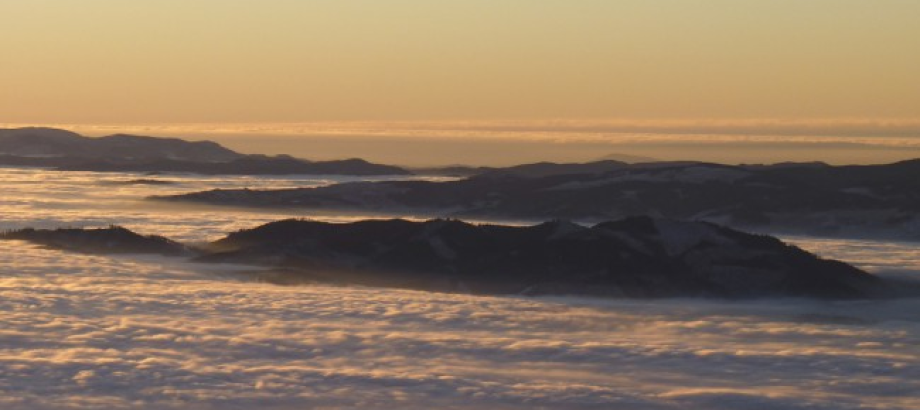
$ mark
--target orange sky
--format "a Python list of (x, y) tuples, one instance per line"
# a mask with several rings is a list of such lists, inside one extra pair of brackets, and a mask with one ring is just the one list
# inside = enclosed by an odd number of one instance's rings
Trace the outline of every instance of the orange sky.
[(778, 121), (809, 118), (920, 119), (920, 2), (904, 0), (712, 1), (600, 0), (560, 1), (434, 1), (164, 0), (146, 2), (115, 0), (8, 0), (0, 3), (0, 123), (241, 123), (313, 121), (623, 119), (716, 119), (767, 118)]

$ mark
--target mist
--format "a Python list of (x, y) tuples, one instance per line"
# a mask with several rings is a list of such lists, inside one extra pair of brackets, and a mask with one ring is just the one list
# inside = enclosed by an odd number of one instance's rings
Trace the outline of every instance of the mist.
[[(17, 241), (4, 241), (0, 259), (0, 328), (0, 407), (7, 409), (246, 409), (250, 408), (501, 409), (567, 408), (572, 409), (912, 409), (920, 407), (920, 337), (919, 298), (837, 301), (799, 299), (736, 301), (693, 299), (623, 300), (553, 297), (490, 297), (353, 286), (308, 285), (282, 286), (260, 282), (252, 266), (197, 264), (178, 258), (89, 255), (52, 250)], [(169, 184), (131, 184), (138, 174), (65, 172), (7, 167), (0, 175), (6, 190), (0, 200), (0, 228), (122, 225), (145, 234), (159, 234), (187, 243), (213, 240), (232, 231), (294, 216), (342, 222), (367, 216), (295, 210), (240, 210), (203, 207), (167, 207), (138, 200), (151, 195), (196, 191), (206, 187), (263, 188), (327, 185), (349, 178), (212, 176), (173, 174), (150, 176)], [(789, 240), (824, 257), (845, 260), (878, 275), (910, 281), (920, 278), (918, 244), (796, 237)]]
[(282, 124), (179, 124), (115, 125), (55, 124), (91, 136), (101, 136), (119, 133), (178, 137), (195, 140), (213, 140), (239, 152), (276, 155), (285, 154), (313, 160), (330, 160), (359, 157), (373, 162), (412, 167), (427, 167), (451, 165), (505, 166), (546, 161), (561, 162), (587, 162), (605, 159), (632, 159), (631, 157), (665, 161), (701, 161), (730, 164), (822, 161), (832, 164), (870, 164), (887, 163), (920, 157), (920, 127), (916, 121), (846, 121), (705, 121), (625, 121), (435, 122), (361, 122)]
[(0, 404), (8, 409), (116, 408), (274, 408), (339, 408), (420, 409), (424, 408), (721, 409), (911, 409), (920, 405), (920, 357), (916, 349), (920, 334), (917, 299), (834, 302), (789, 299), (732, 302), (685, 299), (651, 301), (554, 298), (482, 297), (359, 287), (306, 286), (288, 287), (246, 281), (234, 266), (198, 266), (166, 258), (106, 257), (63, 253), (10, 241), (0, 259), (1, 336), (6, 344), (0, 355)]

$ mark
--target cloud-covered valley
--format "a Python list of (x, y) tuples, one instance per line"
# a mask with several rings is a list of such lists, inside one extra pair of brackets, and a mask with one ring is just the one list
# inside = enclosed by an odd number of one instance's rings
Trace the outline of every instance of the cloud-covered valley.
[[(94, 256), (54, 251), (15, 241), (3, 241), (0, 253), (0, 409), (284, 409), (319, 408), (420, 409), (916, 409), (920, 402), (920, 299), (839, 302), (792, 300), (734, 302), (681, 299), (659, 300), (488, 297), (355, 287), (311, 286), (285, 287), (251, 281), (245, 266), (192, 264), (176, 259)], [(177, 175), (156, 177), (176, 182), (170, 185), (109, 185), (139, 176), (116, 174), (97, 175), (8, 169), (0, 173), (6, 191), (0, 199), (0, 228), (108, 225), (116, 222), (147, 234), (163, 234), (182, 241), (207, 240), (232, 230), (301, 214), (192, 208), (174, 209), (139, 203), (137, 197), (211, 187), (275, 187), (330, 183), (322, 180), (221, 178), (214, 179)], [(794, 243), (827, 257), (843, 259), (875, 272), (910, 277), (920, 272), (917, 244), (792, 238)], [(324, 215), (325, 220), (348, 220), (349, 215)]]
[(10, 241), (0, 257), (0, 398), (2, 408), (304, 408), (581, 408), (668, 409), (689, 408), (878, 408), (907, 409), (920, 406), (920, 322), (915, 314), (920, 301), (824, 302), (807, 301), (705, 302), (697, 300), (629, 301), (570, 299), (493, 298), (381, 289), (320, 286), (283, 287), (246, 281), (235, 266), (204, 267), (166, 259), (113, 258), (62, 253)]

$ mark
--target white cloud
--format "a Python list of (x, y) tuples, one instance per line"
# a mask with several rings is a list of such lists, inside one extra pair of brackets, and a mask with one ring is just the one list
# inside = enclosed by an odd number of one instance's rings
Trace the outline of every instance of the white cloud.
[[(2, 242), (0, 257), (0, 409), (299, 409), (303, 408), (446, 409), (740, 409), (759, 408), (848, 409), (920, 409), (920, 299), (844, 302), (802, 301), (709, 302), (690, 299), (652, 301), (551, 298), (478, 297), (355, 287), (282, 287), (243, 281), (239, 266), (194, 264), (153, 257), (108, 257), (63, 253), (16, 242)], [(0, 200), (0, 227), (123, 224), (146, 233), (166, 234), (181, 240), (200, 240), (292, 214), (135, 206), (134, 199), (147, 194), (199, 189), (213, 185), (265, 187), (318, 182), (306, 181), (181, 177), (181, 186), (127, 186), (98, 195), (99, 179), (126, 178), (120, 174), (90, 174), (5, 170), (0, 175), (5, 191)], [(794, 237), (795, 242), (829, 257), (844, 257), (877, 271), (900, 270), (890, 274), (915, 275), (919, 271), (917, 244), (821, 240)]]
[(320, 286), (281, 287), (217, 277), (224, 266), (196, 265), (165, 259), (136, 259), (67, 254), (10, 241), (0, 259), (0, 405), (4, 408), (302, 408), (307, 405), (334, 408), (602, 408), (647, 409), (712, 408), (916, 408), (920, 402), (920, 358), (917, 351), (920, 323), (913, 315), (887, 316), (894, 311), (916, 312), (920, 301), (880, 302), (816, 302), (812, 301), (706, 302), (697, 300), (631, 301), (554, 298), (540, 299), (479, 297), (381, 289)]

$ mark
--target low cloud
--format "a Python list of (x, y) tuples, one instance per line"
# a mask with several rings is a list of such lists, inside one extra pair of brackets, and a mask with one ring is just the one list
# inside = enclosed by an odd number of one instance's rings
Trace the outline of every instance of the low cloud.
[(411, 409), (434, 408), (675, 409), (692, 408), (913, 409), (920, 405), (920, 356), (916, 352), (920, 324), (915, 315), (920, 301), (860, 302), (783, 301), (711, 302), (696, 300), (645, 301), (553, 298), (480, 297), (382, 289), (321, 286), (281, 287), (233, 279), (224, 266), (201, 266), (168, 259), (90, 256), (57, 252), (8, 241), (0, 258), (0, 375), (0, 406), (7, 409), (112, 408), (348, 408)]

